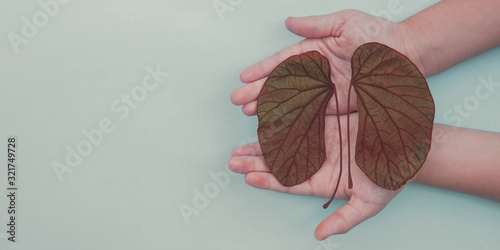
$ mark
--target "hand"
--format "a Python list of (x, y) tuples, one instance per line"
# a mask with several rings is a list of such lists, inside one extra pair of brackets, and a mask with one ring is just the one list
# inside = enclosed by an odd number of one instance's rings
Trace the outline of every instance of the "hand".
[[(340, 168), (338, 123), (336, 115), (327, 115), (325, 119), (325, 139), (327, 159), (320, 169), (306, 181), (300, 184), (289, 187), (284, 186), (275, 178), (264, 159), (258, 142), (234, 148), (229, 164), (231, 170), (236, 172), (246, 174), (245, 180), (250, 185), (258, 188), (294, 194), (319, 196), (330, 198), (337, 182)], [(347, 232), (358, 224), (381, 211), (399, 191), (391, 191), (378, 186), (371, 181), (360, 169), (355, 163), (354, 154), (351, 154), (351, 165), (352, 177), (354, 185), (352, 189), (347, 189), (347, 171), (343, 172), (336, 198), (349, 199), (348, 203), (320, 223), (316, 230), (315, 235), (317, 239), (322, 240), (332, 235)], [(347, 132), (346, 123), (347, 115), (341, 115), (341, 121), (343, 142), (343, 166), (347, 166)], [(357, 114), (350, 114), (351, 152), (354, 152), (357, 129)]]
[[(374, 17), (363, 12), (348, 10), (329, 15), (298, 18), (287, 18), (286, 23), (288, 29), (296, 34), (308, 38), (298, 44), (292, 46), (245, 70), (241, 75), (241, 80), (247, 84), (234, 92), (231, 97), (234, 105), (243, 105), (243, 112), (247, 115), (255, 115), (257, 111), (257, 97), (267, 77), (278, 64), (290, 56), (313, 50), (317, 50), (329, 59), (331, 70), (331, 78), (336, 86), (339, 105), (338, 113), (334, 101), (330, 101), (327, 108), (325, 139), (327, 152), (327, 159), (318, 172), (305, 182), (295, 186), (288, 187), (282, 186), (271, 173), (263, 157), (258, 143), (245, 145), (234, 149), (229, 165), (233, 171), (246, 174), (246, 182), (254, 187), (296, 194), (330, 197), (335, 187), (340, 169), (337, 115), (341, 115), (342, 122), (346, 120), (348, 111), (356, 111), (356, 96), (351, 92), (350, 104), (347, 104), (347, 95), (351, 77), (351, 56), (357, 47), (367, 42), (379, 42), (387, 45), (405, 54), (419, 66), (418, 56), (410, 53), (415, 50), (405, 44), (411, 44), (406, 31), (403, 27), (381, 18)], [(351, 162), (351, 169), (354, 186), (351, 190), (347, 188), (347, 171), (344, 171), (336, 198), (350, 199), (346, 205), (324, 220), (316, 229), (315, 236), (321, 240), (331, 235), (347, 232), (356, 225), (379, 212), (400, 191), (390, 191), (378, 186), (368, 179), (355, 163), (354, 156), (355, 139), (357, 132), (357, 116), (354, 112), (350, 116)], [(347, 165), (346, 125), (342, 125), (343, 141), (343, 166)]]
[[(241, 80), (247, 84), (235, 91), (230, 98), (235, 105), (243, 105), (243, 112), (247, 115), (255, 115), (257, 111), (257, 97), (267, 77), (277, 65), (288, 57), (312, 50), (316, 50), (328, 58), (331, 68), (331, 78), (336, 87), (339, 105), (339, 114), (347, 114), (347, 95), (351, 77), (351, 57), (357, 47), (368, 42), (379, 42), (387, 45), (406, 55), (420, 68), (419, 57), (413, 52), (412, 44), (404, 26), (393, 23), (385, 19), (375, 17), (359, 11), (349, 10), (328, 15), (297, 18), (288, 18), (286, 22), (287, 28), (294, 33), (307, 38), (299, 43), (283, 50), (261, 62), (250, 67), (241, 74)], [(349, 108), (351, 112), (357, 110), (355, 93), (351, 93)], [(327, 108), (327, 114), (336, 114), (335, 101), (330, 101)]]

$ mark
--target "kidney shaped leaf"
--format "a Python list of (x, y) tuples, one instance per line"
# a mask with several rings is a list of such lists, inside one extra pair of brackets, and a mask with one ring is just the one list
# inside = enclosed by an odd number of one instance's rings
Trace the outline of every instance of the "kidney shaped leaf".
[(276, 67), (265, 82), (258, 99), (258, 116), (259, 120), (258, 131), (259, 142), (265, 159), (272, 172), (283, 185), (290, 186), (304, 182), (318, 170), (326, 159), (326, 155), (324, 135), (325, 125), (325, 112), (326, 106), (334, 91), (334, 86), (330, 79), (330, 67), (327, 59), (316, 51), (310, 51), (302, 54), (290, 57)]
[(424, 162), (430, 149), (435, 107), (426, 80), (416, 66), (404, 55), (384, 45), (376, 43), (369, 43), (361, 46), (355, 51), (351, 61), (352, 71), (352, 78), (351, 83), (356, 91), (359, 122), (355, 156), (356, 162), (368, 177), (375, 183), (387, 189), (396, 190), (402, 186), (417, 173)]

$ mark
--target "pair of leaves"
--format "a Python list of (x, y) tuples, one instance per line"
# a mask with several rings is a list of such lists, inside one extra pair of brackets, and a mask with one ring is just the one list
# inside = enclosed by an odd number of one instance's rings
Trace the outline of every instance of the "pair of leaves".
[[(377, 43), (368, 43), (359, 47), (354, 53), (351, 61), (352, 73), (350, 92), (353, 86), (357, 97), (359, 121), (355, 157), (358, 166), (377, 185), (392, 190), (397, 190), (416, 174), (425, 160), (430, 148), (431, 137), (434, 115), (434, 103), (425, 79), (418, 69), (407, 57), (387, 46)], [(326, 159), (325, 139), (324, 138), (326, 105), (333, 95), (339, 107), (334, 83), (330, 80), (330, 66), (326, 57), (315, 51), (311, 51), (288, 58), (276, 67), (266, 81), (258, 98), (258, 116), (259, 120), (258, 135), (264, 158), (276, 178), (285, 186), (292, 186), (303, 182), (317, 172)], [(351, 188), (350, 168), (349, 164), (349, 185)], [(342, 146), (338, 146), (342, 157)], [(340, 165), (339, 182), (342, 169)], [(341, 121), (337, 114), (339, 126)], [(340, 141), (342, 135), (339, 128)]]

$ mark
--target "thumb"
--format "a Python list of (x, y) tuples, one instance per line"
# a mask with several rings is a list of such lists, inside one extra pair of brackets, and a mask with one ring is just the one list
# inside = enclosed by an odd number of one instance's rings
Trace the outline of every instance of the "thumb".
[(337, 36), (340, 34), (339, 30), (345, 22), (350, 11), (343, 11), (335, 13), (326, 15), (303, 17), (288, 17), (285, 23), (287, 28), (292, 32), (297, 35), (308, 38), (319, 38), (329, 36)]
[(333, 214), (328, 217), (320, 223), (316, 229), (315, 233), (315, 237), (319, 240), (323, 240), (332, 235), (338, 234), (342, 234), (347, 232), (360, 223), (369, 218), (373, 216), (383, 209), (384, 205), (368, 204), (353, 197), (347, 204), (339, 209)]

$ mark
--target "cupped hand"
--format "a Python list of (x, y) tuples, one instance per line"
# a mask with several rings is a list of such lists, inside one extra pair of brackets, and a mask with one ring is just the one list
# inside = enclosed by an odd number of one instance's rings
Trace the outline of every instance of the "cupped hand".
[[(288, 187), (281, 184), (271, 172), (263, 156), (258, 143), (247, 144), (234, 149), (229, 164), (230, 169), (235, 172), (246, 174), (245, 180), (250, 185), (258, 188), (294, 194), (319, 196), (328, 198), (333, 194), (340, 170), (340, 154), (339, 148), (340, 144), (337, 119), (337, 115), (327, 115), (325, 119), (325, 139), (327, 159), (318, 171), (307, 180), (297, 185)], [(346, 169), (348, 156), (347, 149), (348, 145), (347, 138), (346, 115), (341, 115), (341, 129), (343, 140), (342, 146), (344, 171), (342, 175), (340, 184), (335, 197), (349, 201), (347, 204), (321, 222), (314, 233), (317, 239), (322, 240), (331, 235), (345, 233), (360, 223), (381, 211), (399, 191), (393, 191), (377, 186), (362, 172), (355, 162), (353, 153), (351, 156), (351, 163), (352, 179), (354, 184), (352, 189), (348, 189), (348, 181)], [(350, 114), (350, 139), (351, 153), (354, 149), (357, 131), (357, 114)]]
[[(243, 112), (247, 115), (255, 115), (257, 111), (257, 97), (267, 77), (277, 65), (289, 57), (295, 55), (315, 49), (328, 58), (331, 69), (331, 79), (336, 87), (339, 104), (339, 114), (346, 114), (348, 109), (347, 98), (351, 75), (351, 57), (357, 47), (368, 42), (377, 42), (385, 44), (405, 54), (419, 66), (418, 56), (413, 54), (412, 43), (404, 27), (382, 18), (375, 17), (359, 11), (347, 10), (328, 15), (295, 18), (291, 17), (286, 20), (286, 26), (292, 32), (307, 39), (299, 43), (285, 49), (245, 70), (240, 77), (243, 82), (247, 84), (233, 92), (231, 99), (235, 105), (242, 105)], [(330, 101), (327, 108), (327, 114), (337, 114), (335, 101)], [(356, 97), (352, 92), (348, 110), (356, 111)]]
[[(234, 148), (229, 165), (233, 171), (246, 174), (247, 183), (258, 188), (296, 194), (330, 197), (333, 192), (341, 170), (339, 145), (340, 144), (337, 121), (339, 115), (342, 123), (340, 130), (343, 135), (342, 146), (342, 165), (347, 166), (347, 128), (345, 120), (350, 115), (350, 140), (351, 152), (354, 152), (357, 129), (357, 114), (347, 112), (356, 110), (356, 96), (351, 92), (350, 103), (347, 103), (351, 76), (351, 57), (356, 48), (367, 42), (377, 42), (385, 44), (397, 50), (406, 55), (420, 67), (418, 55), (412, 53), (414, 49), (407, 33), (404, 27), (381, 18), (375, 17), (359, 11), (348, 10), (328, 15), (286, 19), (286, 25), (289, 30), (298, 35), (307, 38), (301, 42), (283, 50), (265, 60), (250, 67), (241, 74), (241, 80), (247, 84), (233, 92), (231, 99), (235, 105), (243, 105), (243, 112), (247, 115), (255, 115), (257, 111), (257, 99), (261, 89), (268, 76), (276, 66), (288, 57), (312, 50), (317, 50), (329, 59), (331, 70), (331, 80), (335, 84), (339, 105), (337, 113), (336, 101), (330, 101), (327, 107), (325, 122), (325, 138), (327, 154), (327, 159), (320, 169), (308, 180), (300, 184), (289, 187), (281, 185), (271, 172), (264, 159), (258, 142)], [(336, 197), (342, 199), (349, 199), (348, 203), (323, 221), (316, 229), (315, 236), (321, 240), (335, 234), (344, 233), (348, 231), (358, 224), (381, 211), (398, 192), (385, 189), (374, 184), (357, 166), (354, 159), (354, 154), (351, 154), (351, 168), (354, 187), (349, 190), (347, 182), (347, 168), (345, 168)]]

